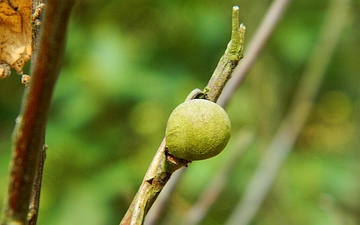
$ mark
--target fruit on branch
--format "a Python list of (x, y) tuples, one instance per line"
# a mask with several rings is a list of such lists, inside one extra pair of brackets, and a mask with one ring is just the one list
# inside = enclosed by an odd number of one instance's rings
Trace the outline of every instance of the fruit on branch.
[(166, 145), (169, 153), (178, 158), (184, 159), (189, 161), (206, 159), (214, 156), (220, 153), (226, 146), (229, 140), (231, 132), (231, 126), (229, 118), (227, 114), (223, 108), (217, 104), (207, 100), (201, 99), (193, 99), (185, 102), (176, 107), (169, 117), (166, 129)]

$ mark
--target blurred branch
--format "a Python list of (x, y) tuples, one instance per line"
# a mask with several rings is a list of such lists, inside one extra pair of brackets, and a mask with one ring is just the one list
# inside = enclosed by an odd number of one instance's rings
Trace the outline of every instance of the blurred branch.
[(245, 192), (243, 198), (236, 207), (226, 224), (229, 225), (245, 225), (250, 223), (258, 210), (274, 181), (278, 172), (292, 148), (312, 108), (313, 102), (320, 86), (326, 70), (333, 54), (337, 43), (347, 20), (349, 5), (349, 0), (332, 0), (326, 15), (318, 41), (309, 59), (308, 64), (293, 100), (292, 104), (288, 113), (282, 122), (273, 140), (267, 150)]
[[(168, 181), (173, 172), (187, 165), (189, 162), (175, 157), (166, 153), (166, 143), (164, 139), (153, 159), (140, 187), (128, 210), (120, 224), (123, 225), (132, 225), (143, 224), (145, 217), (149, 210)], [(242, 24), (239, 27), (238, 15), (239, 7), (233, 7), (232, 22), (232, 36), (230, 41), (224, 54), (221, 58), (208, 84), (203, 92), (198, 89), (196, 89), (190, 93), (186, 100), (197, 98), (205, 98), (211, 101), (216, 102), (222, 90), (242, 56), (245, 28)]]
[(34, 66), (32, 69), (32, 81), (27, 89), (23, 99), (21, 112), (16, 121), (16, 125), (13, 132), (12, 158), (10, 164), (10, 168), (8, 192), (4, 205), (1, 224), (14, 224), (23, 225), (28, 224), (28, 217), (31, 197), (34, 186), (35, 177), (39, 168), (39, 161), (44, 144), (45, 128), (53, 90), (60, 70), (61, 62), (64, 49), (67, 24), (74, 1), (75, 0), (47, 0), (44, 23), (42, 25), (39, 44), (35, 58)]
[(247, 48), (244, 55), (246, 56), (238, 66), (237, 66), (232, 75), (232, 78), (225, 87), (219, 99), (218, 104), (222, 106), (226, 106), (233, 94), (242, 82), (249, 71), (255, 62), (260, 53), (264, 47), (275, 28), (285, 11), (290, 1), (291, 0), (275, 0), (270, 7), (255, 34)]
[(214, 174), (213, 178), (198, 200), (190, 209), (181, 224), (188, 225), (195, 225), (200, 223), (218, 198), (228, 181), (232, 172), (234, 171), (234, 168), (238, 163), (240, 159), (244, 152), (252, 142), (254, 139), (254, 135), (251, 131), (243, 130), (236, 135), (236, 142), (234, 146), (230, 150), (227, 160), (224, 161), (216, 174)]

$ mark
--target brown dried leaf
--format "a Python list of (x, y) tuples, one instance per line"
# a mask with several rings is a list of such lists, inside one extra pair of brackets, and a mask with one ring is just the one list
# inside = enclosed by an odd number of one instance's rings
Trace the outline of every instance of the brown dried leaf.
[(0, 0), (0, 78), (8, 77), (10, 74), (9, 66), (15, 69), (19, 74), (23, 74), (23, 68), (26, 62), (30, 60), (32, 52), (31, 25), (31, 0)]

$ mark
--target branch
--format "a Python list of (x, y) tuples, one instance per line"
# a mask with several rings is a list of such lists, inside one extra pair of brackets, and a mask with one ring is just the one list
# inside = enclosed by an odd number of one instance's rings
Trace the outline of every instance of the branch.
[(28, 217), (29, 225), (36, 225), (38, 216), (40, 201), (40, 197), (42, 182), (43, 170), (45, 162), (47, 146), (43, 145), (42, 151), (41, 151), (36, 174), (32, 193), (30, 203)]
[(233, 8), (232, 25), (232, 31), (231, 40), (228, 45), (224, 55), (221, 58), (210, 80), (204, 90), (205, 95), (207, 99), (211, 101), (216, 102), (220, 95), (227, 82), (231, 77), (233, 71), (238, 64), (238, 63), (243, 57), (243, 47), (244, 43), (245, 27), (242, 23), (239, 27), (238, 16), (239, 18), (239, 9), (237, 6)]
[(317, 44), (309, 59), (307, 66), (291, 106), (289, 112), (282, 122), (276, 134), (266, 152), (264, 157), (261, 161), (259, 166), (245, 191), (243, 199), (237, 205), (227, 223), (227, 225), (245, 225), (250, 223), (261, 205), (276, 177), (287, 156), (291, 151), (300, 132), (305, 123), (308, 116), (311, 111), (313, 102), (319, 89), (327, 67), (334, 52), (337, 42), (346, 23), (350, 5), (348, 0), (333, 0), (330, 4)]
[[(276, 0), (271, 6), (268, 10), (261, 24), (257, 30), (254, 37), (248, 46), (245, 53), (246, 57), (242, 61), (235, 69), (232, 74), (232, 77), (227, 84), (223, 90), (217, 102), (217, 103), (223, 107), (225, 107), (232, 96), (244, 79), (255, 62), (275, 28), (284, 13), (286, 8), (290, 1), (291, 0)], [(146, 220), (146, 224), (148, 225), (157, 224), (151, 221), (157, 221), (159, 216), (162, 212), (161, 210), (162, 206), (156, 206), (157, 209), (151, 217)], [(176, 186), (176, 183), (179, 182), (185, 170), (181, 170), (174, 178), (170, 180), (171, 186)], [(173, 189), (168, 189), (161, 195), (163, 200), (165, 203), (171, 196)], [(154, 204), (160, 204), (158, 201)]]
[[(123, 225), (139, 225), (144, 223), (144, 218), (161, 191), (171, 176), (173, 172), (187, 165), (188, 162), (169, 155), (165, 153), (166, 146), (165, 139), (164, 139), (152, 161), (140, 187), (134, 199), (120, 224)], [(220, 95), (223, 88), (230, 77), (233, 70), (235, 68), (242, 56), (245, 28), (242, 24), (239, 28), (238, 15), (239, 7), (233, 7), (232, 24), (232, 38), (226, 50), (210, 80), (203, 92), (196, 88), (186, 99), (205, 98), (211, 101), (217, 102), (216, 101)]]
[(60, 70), (61, 62), (65, 44), (65, 37), (67, 24), (74, 1), (75, 0), (48, 0), (45, 11), (45, 17), (35, 60), (34, 66), (32, 72), (32, 80), (26, 91), (22, 104), (22, 108), (20, 114), (17, 119), (13, 134), (12, 158), (10, 164), (9, 184), (7, 196), (5, 200), (1, 224), (16, 224), (23, 225), (28, 224), (28, 215), (30, 202), (33, 186), (39, 163), (39, 159), (44, 145), (45, 127), (51, 99), (54, 87)]
[(254, 140), (254, 133), (246, 130), (241, 130), (236, 136), (236, 142), (234, 146), (230, 150), (228, 157), (224, 162), (218, 169), (209, 183), (197, 201), (189, 210), (180, 224), (187, 225), (196, 225), (200, 223), (206, 215), (210, 209), (216, 202), (221, 193), (228, 182), (230, 175), (234, 172), (234, 168), (239, 162), (241, 157), (245, 151)]
[(246, 56), (240, 65), (234, 70), (232, 79), (229, 82), (224, 89), (222, 94), (219, 99), (218, 104), (224, 107), (228, 102), (244, 79), (246, 75), (249, 71), (257, 59), (262, 50), (266, 44), (268, 40), (284, 13), (290, 1), (291, 0), (275, 0), (267, 12), (255, 34), (248, 46), (244, 56)]

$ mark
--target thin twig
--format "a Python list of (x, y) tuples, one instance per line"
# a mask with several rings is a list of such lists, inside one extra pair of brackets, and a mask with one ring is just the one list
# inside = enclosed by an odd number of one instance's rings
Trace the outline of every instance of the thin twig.
[(218, 104), (225, 107), (230, 99), (233, 95), (236, 90), (242, 82), (249, 71), (255, 62), (281, 18), (285, 11), (290, 1), (291, 0), (275, 0), (270, 7), (255, 34), (248, 46), (244, 54), (246, 56), (237, 67), (233, 72), (232, 77), (228, 83), (225, 87), (218, 101)]
[(329, 64), (342, 30), (346, 24), (349, 6), (349, 0), (333, 0), (330, 5), (316, 46), (309, 59), (308, 64), (298, 88), (291, 106), (289, 112), (282, 122), (275, 137), (266, 151), (266, 153), (248, 186), (244, 194), (243, 198), (236, 207), (226, 225), (246, 225), (250, 223), (258, 210), (275, 179), (277, 174), (293, 146), (312, 108), (313, 103), (328, 65)]
[(44, 145), (41, 153), (37, 169), (37, 172), (35, 178), (34, 185), (30, 202), (29, 211), (28, 215), (29, 225), (36, 225), (38, 216), (40, 201), (40, 197), (42, 182), (43, 171), (46, 155), (47, 146), (45, 145)]
[[(123, 225), (139, 225), (144, 223), (144, 218), (161, 191), (169, 179), (173, 172), (187, 165), (187, 161), (176, 158), (166, 153), (166, 143), (164, 139), (152, 161), (140, 187), (134, 199), (120, 224)], [(214, 73), (211, 78), (208, 85), (203, 92), (197, 89), (196, 89), (189, 95), (187, 99), (198, 98), (205, 98), (211, 101), (216, 101), (221, 93), (221, 91), (230, 77), (233, 70), (242, 56), (245, 28), (242, 24), (239, 27), (238, 16), (238, 7), (233, 7), (232, 34), (232, 38)]]
[[(28, 217), (29, 225), (36, 225), (37, 221), (40, 203), (40, 197), (42, 184), (42, 180), (44, 165), (45, 164), (47, 145), (43, 144), (41, 153), (39, 156), (37, 169), (34, 183), (30, 201)], [(32, 37), (32, 58), (35, 59), (37, 51), (36, 52), (38, 37), (40, 30), (40, 17), (42, 14), (45, 4), (43, 4), (41, 0), (33, 0), (32, 3), (31, 29)], [(35, 65), (35, 60), (31, 60), (31, 69), (32, 71)], [(44, 138), (41, 142), (45, 144), (45, 134), (41, 136)]]
[(44, 23), (41, 31), (38, 51), (35, 58), (35, 63), (32, 72), (32, 80), (25, 93), (20, 114), (17, 119), (15, 128), (13, 134), (12, 158), (10, 164), (9, 184), (7, 196), (4, 204), (1, 224), (16, 224), (23, 225), (28, 224), (28, 217), (30, 202), (33, 186), (39, 163), (39, 159), (43, 148), (46, 122), (53, 90), (59, 73), (65, 42), (67, 24), (74, 0), (48, 0), (45, 15)]
[(212, 76), (204, 90), (206, 97), (205, 98), (216, 103), (221, 94), (225, 85), (231, 77), (234, 70), (238, 63), (243, 57), (245, 26), (242, 24), (239, 25), (239, 9), (237, 6), (233, 8), (232, 25), (232, 31), (231, 40), (228, 45), (224, 55), (221, 58)]
[(32, 57), (34, 60), (34, 56), (36, 52), (37, 43), (38, 39), (38, 34), (40, 30), (40, 23), (41, 25), (40, 17), (45, 6), (45, 4), (40, 0), (32, 0), (32, 8), (31, 25), (32, 43)]

